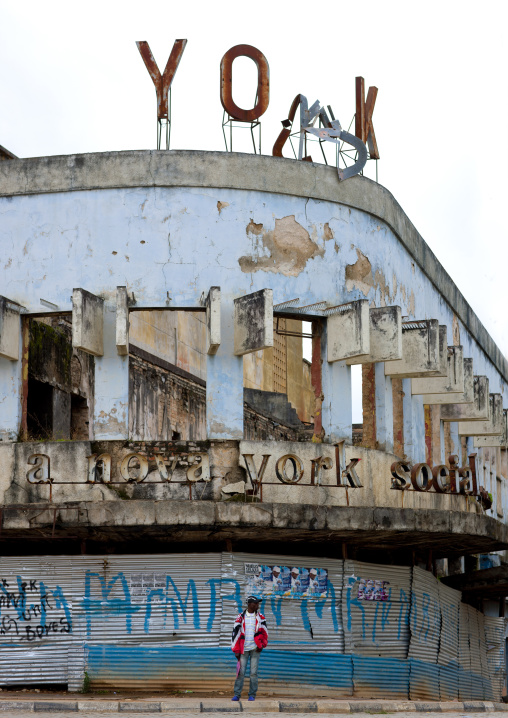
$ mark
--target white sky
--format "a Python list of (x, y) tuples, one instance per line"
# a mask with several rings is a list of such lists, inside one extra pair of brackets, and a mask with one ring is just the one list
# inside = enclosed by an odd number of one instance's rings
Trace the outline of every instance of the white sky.
[[(506, 150), (504, 135), (508, 105), (505, 38), (508, 3), (499, 1), (429, 0), (425, 3), (389, 0), (350, 3), (270, 2), (259, 0), (244, 2), (173, 2), (114, 0), (78, 2), (0, 0), (0, 143), (21, 157), (100, 151), (154, 148), (156, 135), (155, 90), (134, 42), (147, 39), (162, 72), (176, 37), (189, 40), (174, 81), (172, 147), (178, 149), (223, 150), (219, 88), (220, 57), (232, 46), (243, 42), (258, 47), (269, 60), (271, 89), (270, 106), (262, 119), (263, 153), (269, 154), (294, 96), (300, 92), (331, 107), (346, 128), (355, 111), (355, 76), (363, 75), (367, 84), (380, 88), (373, 120), (380, 151), (379, 179), (394, 195), (506, 355), (508, 351), (507, 284), (504, 273), (508, 258), (508, 233), (505, 220)], [(254, 64), (242, 58), (235, 62), (234, 99), (242, 106), (251, 106), (255, 87)]]

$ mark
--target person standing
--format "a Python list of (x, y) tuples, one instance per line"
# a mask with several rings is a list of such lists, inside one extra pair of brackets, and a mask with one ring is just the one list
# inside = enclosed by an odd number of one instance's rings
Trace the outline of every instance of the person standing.
[(265, 616), (259, 612), (260, 597), (251, 594), (247, 600), (247, 609), (238, 615), (234, 623), (232, 635), (232, 643), (231, 647), (238, 661), (237, 677), (234, 686), (234, 695), (231, 701), (240, 701), (247, 665), (250, 659), (250, 670), (249, 701), (255, 701), (258, 685), (258, 667), (260, 654), (267, 645), (268, 641), (268, 634)]

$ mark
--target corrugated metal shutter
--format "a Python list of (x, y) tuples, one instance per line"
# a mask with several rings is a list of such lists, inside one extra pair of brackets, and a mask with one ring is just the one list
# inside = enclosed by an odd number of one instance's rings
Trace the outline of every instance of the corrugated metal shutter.
[[(261, 566), (314, 567), (324, 569), (328, 572), (328, 595), (324, 600), (292, 599), (287, 597), (265, 596), (260, 609), (266, 617), (269, 633), (269, 649), (263, 655), (259, 670), (265, 689), (281, 691), (281, 686), (291, 687), (289, 691), (320, 687), (326, 693), (327, 689), (333, 689), (335, 695), (352, 695), (352, 663), (349, 657), (342, 656), (344, 645), (341, 605), (343, 561), (323, 558), (241, 553), (223, 553), (223, 582), (237, 581), (240, 587), (243, 611), (247, 589), (245, 564), (249, 563)], [(235, 602), (224, 601), (221, 634), (221, 646), (229, 648), (233, 622), (237, 614)], [(261, 583), (259, 593), (264, 589)]]
[(492, 700), (499, 701), (501, 698), (506, 679), (505, 658), (505, 641), (506, 619), (485, 616), (484, 620), (488, 668), (492, 690)]
[[(284, 651), (294, 648), (300, 651), (318, 651), (322, 653), (344, 653), (344, 642), (342, 620), (340, 609), (342, 589), (343, 562), (339, 560), (276, 555), (236, 553), (223, 555), (223, 579), (228, 580), (235, 579), (240, 584), (242, 595), (242, 611), (245, 606), (246, 590), (245, 563), (255, 563), (259, 565), (300, 566), (315, 565), (328, 571), (328, 597), (319, 600), (283, 598), (270, 595), (263, 600), (261, 609), (267, 620), (271, 647)], [(221, 645), (229, 645), (233, 622), (237, 614), (236, 607), (230, 602), (224, 603), (223, 626), (221, 637)]]
[(469, 643), (469, 606), (461, 602), (459, 616), (459, 663), (460, 667), (459, 678), (459, 700), (472, 700), (474, 691), (470, 678), (471, 674), (471, 657)]
[(459, 666), (458, 662), (459, 644), (459, 621), (461, 598), (461, 592), (453, 589), (438, 581), (438, 593), (442, 618), (441, 623), (440, 638), (438, 655), (439, 673), (439, 688), (441, 700), (457, 699), (459, 691), (458, 680)]
[(489, 672), (487, 653), (487, 649), (485, 629), (485, 617), (483, 613), (479, 611), (476, 611), (477, 623), (478, 628), (477, 633), (478, 646), (480, 661), (479, 665), (482, 682), (484, 699), (487, 700), (493, 700), (493, 692)]
[(86, 667), (93, 687), (168, 688), (215, 687), (220, 668), (219, 643), (221, 612), (220, 584), (221, 554), (175, 554), (177, 555), (78, 557), (73, 561), (77, 572), (82, 576), (79, 609), (76, 614), (77, 634), (85, 646)]
[(69, 557), (2, 557), (0, 561), (0, 614), (1, 618), (0, 639), (0, 685), (59, 684), (68, 683), (68, 655), (73, 639), (73, 583), (71, 563)]
[(354, 693), (355, 697), (366, 698), (407, 699), (408, 695), (410, 666), (408, 661), (391, 658), (382, 658), (353, 655), (353, 671)]
[(439, 700), (439, 668), (437, 664), (440, 638), (441, 618), (437, 581), (433, 574), (413, 566), (410, 625), (411, 635), (408, 655), (411, 661), (409, 684), (409, 693), (411, 700)]
[[(485, 639), (481, 635), (480, 630), (484, 635), (483, 615), (467, 604), (461, 604), (459, 628), (459, 661), (462, 670), (459, 675), (459, 700), (484, 700), (486, 692), (490, 692), (485, 685), (488, 679), (488, 668), (482, 668), (487, 665)], [(482, 619), (478, 619), (481, 614)]]
[[(408, 697), (408, 668), (406, 662), (409, 640), (408, 620), (410, 605), (410, 591), (411, 569), (407, 567), (389, 566), (346, 560), (344, 567), (344, 583), (342, 609), (345, 633), (345, 648), (347, 653), (354, 654), (353, 663), (353, 676), (355, 696), (376, 698), (385, 695), (389, 684), (390, 694), (397, 697)], [(359, 590), (369, 586), (369, 581), (374, 588), (376, 582), (384, 582), (388, 600), (371, 601), (359, 598)], [(384, 680), (389, 675), (390, 681)], [(370, 661), (366, 657), (373, 657)]]

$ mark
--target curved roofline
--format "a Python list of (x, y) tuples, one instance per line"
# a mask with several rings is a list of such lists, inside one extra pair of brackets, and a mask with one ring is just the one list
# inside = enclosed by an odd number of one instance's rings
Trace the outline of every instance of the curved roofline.
[(508, 383), (508, 362), (456, 285), (390, 192), (381, 185), (364, 177), (356, 176), (340, 184), (335, 168), (313, 163), (269, 156), (237, 153), (177, 150), (166, 151), (138, 150), (130, 151), (30, 158), (0, 163), (0, 196), (11, 196), (76, 191), (141, 187), (209, 187), (257, 191), (310, 198), (338, 203), (370, 214), (387, 224), (464, 325), (504, 379)]

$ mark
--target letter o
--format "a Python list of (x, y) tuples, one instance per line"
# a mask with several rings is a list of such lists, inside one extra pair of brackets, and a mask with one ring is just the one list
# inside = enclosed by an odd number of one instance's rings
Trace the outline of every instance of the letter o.
[(411, 482), (415, 491), (425, 492), (431, 488), (433, 479), (432, 470), (428, 464), (424, 463), (420, 463), (415, 465), (414, 465), (411, 471)]
[[(268, 108), (269, 102), (269, 68), (268, 63), (263, 53), (253, 46), (245, 44), (240, 44), (229, 49), (222, 58), (220, 66), (221, 78), (221, 104), (230, 117), (238, 121), (251, 122), (260, 118)], [(245, 110), (237, 106), (233, 100), (232, 91), (232, 69), (233, 61), (240, 56), (248, 57), (254, 61), (258, 69), (257, 103), (251, 110)]]
[[(140, 454), (134, 452), (126, 455), (123, 459), (120, 466), (120, 472), (122, 476), (126, 481), (131, 482), (135, 481), (139, 483), (143, 481), (148, 474), (148, 462), (146, 457)], [(139, 463), (139, 473), (137, 477), (130, 477), (129, 474), (130, 463), (135, 457)]]
[[(299, 482), (303, 478), (304, 470), (301, 461), (296, 455), (288, 454), (279, 458), (276, 464), (276, 475), (280, 482), (287, 484), (294, 484)], [(286, 466), (289, 461), (293, 468), (293, 473), (292, 477), (289, 477), (286, 472)]]

